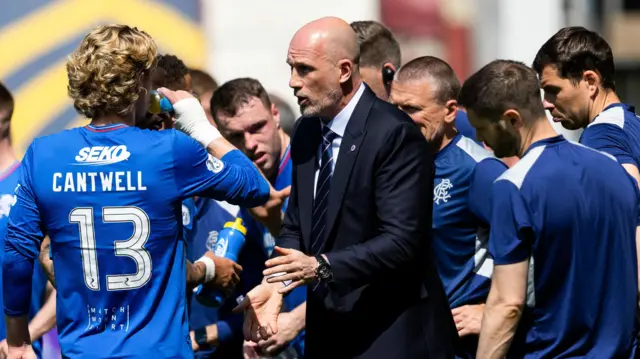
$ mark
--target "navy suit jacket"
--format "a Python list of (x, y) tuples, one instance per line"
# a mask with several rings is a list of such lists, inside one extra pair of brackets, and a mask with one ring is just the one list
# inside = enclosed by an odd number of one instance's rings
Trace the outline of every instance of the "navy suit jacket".
[[(327, 257), (333, 270), (333, 280), (320, 288), (308, 287), (305, 358), (361, 358), (365, 359), (414, 358), (453, 359), (457, 334), (445, 294), (434, 264), (430, 240), (434, 170), (433, 157), (421, 132), (408, 116), (390, 104), (377, 98), (367, 87), (355, 108), (346, 128), (332, 180), (327, 211), (323, 252)], [(292, 141), (293, 180), (288, 207), (278, 242), (279, 246), (297, 249), (309, 254), (314, 184), (321, 127), (319, 118), (302, 118), (298, 122)]]

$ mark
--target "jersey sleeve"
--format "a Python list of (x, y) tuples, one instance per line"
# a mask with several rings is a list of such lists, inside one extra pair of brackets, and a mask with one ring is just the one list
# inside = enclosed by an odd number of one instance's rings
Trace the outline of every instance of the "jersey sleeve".
[(521, 194), (516, 186), (507, 180), (499, 180), (494, 183), (492, 190), (492, 206), (490, 228), (489, 251), (493, 258), (496, 265), (503, 265), (521, 262), (530, 257), (531, 253), (530, 233), (531, 229), (529, 213)]
[(211, 156), (196, 142), (189, 137), (179, 132), (175, 132), (174, 141), (174, 174), (180, 197), (184, 198), (198, 196), (222, 200), (237, 205), (247, 207), (255, 207), (263, 204), (269, 199), (270, 186), (252, 162), (238, 150), (232, 150), (220, 159)]
[(491, 189), (495, 180), (507, 170), (507, 166), (503, 162), (496, 158), (487, 158), (477, 164), (474, 173), (470, 186), (469, 193), (469, 208), (474, 215), (488, 225), (491, 218)]
[(16, 189), (16, 201), (10, 212), (4, 250), (3, 273), (2, 272), (3, 284), (4, 312), (10, 316), (19, 316), (28, 314), (31, 294), (33, 269), (34, 261), (39, 252), (40, 244), (43, 238), (42, 222), (36, 202), (36, 198), (33, 186), (34, 177), (32, 172), (33, 162), (34, 144), (32, 144), (26, 153), (22, 163), (19, 183)]
[(612, 124), (596, 124), (585, 129), (580, 139), (580, 143), (591, 148), (607, 153), (615, 157), (620, 164), (631, 164), (638, 166), (633, 156), (631, 144), (627, 135), (622, 128)]

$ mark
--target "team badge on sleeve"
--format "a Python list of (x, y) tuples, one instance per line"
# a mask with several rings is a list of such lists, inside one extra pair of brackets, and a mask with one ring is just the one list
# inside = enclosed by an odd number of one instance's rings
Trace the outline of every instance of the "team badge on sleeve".
[(183, 203), (182, 208), (182, 219), (183, 225), (187, 226), (190, 225), (191, 221), (191, 217), (189, 208), (185, 205)]
[(224, 165), (222, 161), (213, 156), (209, 155), (208, 157), (207, 164), (206, 164), (208, 169), (213, 172), (216, 173), (220, 172), (224, 167)]

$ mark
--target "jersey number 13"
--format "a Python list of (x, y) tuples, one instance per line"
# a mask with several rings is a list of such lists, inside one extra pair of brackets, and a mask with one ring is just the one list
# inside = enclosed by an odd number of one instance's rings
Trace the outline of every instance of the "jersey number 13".
[[(148, 215), (141, 209), (137, 207), (102, 207), (102, 213), (103, 223), (122, 223), (131, 222), (133, 226), (133, 233), (129, 239), (114, 241), (115, 256), (125, 256), (131, 258), (136, 264), (137, 270), (135, 274), (107, 275), (106, 282), (108, 291), (137, 289), (145, 285), (151, 278), (152, 269), (151, 256), (144, 246), (150, 234), (150, 221)], [(83, 208), (74, 208), (69, 214), (69, 222), (78, 224), (80, 236), (84, 278), (85, 283), (88, 288), (96, 291), (100, 290), (100, 284), (96, 245), (93, 208)]]

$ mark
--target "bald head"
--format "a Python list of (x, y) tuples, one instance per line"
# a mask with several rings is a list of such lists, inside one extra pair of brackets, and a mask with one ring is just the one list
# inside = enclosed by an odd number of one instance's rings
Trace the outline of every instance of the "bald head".
[(287, 56), (287, 62), (291, 68), (291, 74), (289, 85), (294, 91), (303, 116), (319, 116), (325, 118), (333, 118), (346, 106), (357, 91), (361, 84), (360, 74), (358, 66), (359, 58), (359, 48), (355, 32), (346, 21), (334, 17), (327, 17), (316, 20), (305, 25), (296, 32), (290, 43)]
[(346, 58), (358, 65), (360, 54), (359, 46), (358, 46), (356, 33), (348, 23), (341, 19), (336, 17), (326, 17), (311, 22), (305, 25), (297, 31), (291, 41), (290, 46), (294, 48), (314, 50), (324, 55), (330, 61), (337, 62)]
[(432, 83), (436, 92), (435, 97), (443, 103), (449, 100), (456, 100), (461, 87), (460, 82), (455, 73), (448, 63), (436, 57), (430, 56), (424, 56), (415, 59), (402, 66), (395, 76), (394, 81), (401, 83), (407, 83), (428, 82)]

